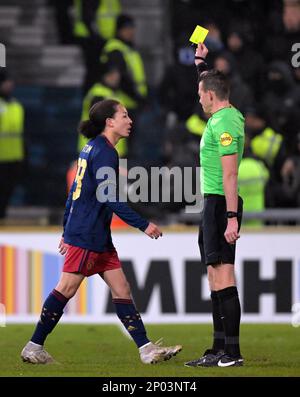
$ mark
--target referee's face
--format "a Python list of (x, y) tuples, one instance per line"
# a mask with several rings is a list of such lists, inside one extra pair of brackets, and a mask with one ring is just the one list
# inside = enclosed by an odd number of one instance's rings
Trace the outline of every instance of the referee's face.
[(199, 84), (198, 94), (199, 96), (199, 101), (205, 113), (211, 113), (212, 105), (212, 99), (211, 92), (209, 91), (205, 91), (203, 86), (203, 82), (201, 81)]

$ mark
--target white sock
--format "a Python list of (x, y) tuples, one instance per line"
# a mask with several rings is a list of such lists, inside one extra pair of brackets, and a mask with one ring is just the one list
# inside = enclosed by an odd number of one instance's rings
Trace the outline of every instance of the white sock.
[(139, 351), (140, 351), (144, 348), (151, 344), (151, 342), (149, 342), (144, 345), (140, 347), (139, 346)]
[(42, 347), (44, 345), (40, 345), (35, 343), (31, 341), (29, 343), (33, 345), (38, 347)]

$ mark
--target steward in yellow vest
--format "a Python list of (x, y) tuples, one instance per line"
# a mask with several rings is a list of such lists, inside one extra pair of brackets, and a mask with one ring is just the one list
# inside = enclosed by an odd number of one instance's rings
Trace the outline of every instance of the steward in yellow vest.
[(134, 47), (134, 43), (135, 27), (133, 19), (129, 16), (125, 15), (120, 15), (117, 20), (117, 36), (107, 41), (102, 51), (100, 58), (101, 65), (108, 62), (117, 66), (121, 74), (121, 82), (120, 87), (123, 92), (124, 98), (126, 102), (124, 105), (128, 110), (134, 110), (141, 104), (147, 95), (147, 87), (144, 66), (142, 59), (138, 51)]
[[(243, 199), (243, 207), (245, 212), (259, 212), (265, 210), (265, 188), (269, 178), (269, 172), (267, 168), (263, 162), (253, 157), (246, 157), (241, 160), (239, 168), (239, 178), (238, 176), (239, 192), (240, 195)], [(248, 226), (258, 226), (262, 224), (262, 220), (247, 220), (242, 223)]]
[(283, 139), (282, 135), (278, 133), (270, 127), (266, 127), (260, 134), (255, 136), (251, 142), (251, 148), (254, 155), (261, 159), (270, 167), (272, 166), (282, 144)]
[(99, 58), (104, 45), (107, 40), (115, 36), (116, 30), (116, 20), (121, 10), (120, 1), (118, 0), (74, 0), (74, 4), (75, 18), (73, 31), (76, 42), (81, 46), (82, 53), (85, 65), (85, 73), (83, 85), (83, 93), (86, 94), (93, 84), (97, 82), (101, 73), (100, 62)]
[(201, 118), (199, 114), (194, 113), (186, 120), (185, 125), (189, 133), (201, 138), (203, 134), (204, 130), (206, 126), (206, 121)]
[(105, 40), (107, 40), (114, 37), (116, 33), (116, 20), (121, 11), (121, 7), (120, 0), (74, 0), (74, 25), (73, 32), (75, 37), (86, 38), (96, 34), (100, 36)]
[[(81, 121), (89, 119), (89, 111), (92, 106), (97, 102), (106, 99), (113, 99), (117, 100), (125, 106), (125, 102), (123, 97), (123, 93), (119, 90), (120, 78), (120, 74), (117, 68), (112, 65), (105, 65), (105, 69), (101, 81), (93, 85), (84, 98), (81, 117)], [(127, 145), (125, 139), (121, 139), (116, 146), (116, 150), (118, 151), (120, 157), (126, 157), (127, 153)], [(78, 143), (78, 151), (80, 152), (88, 140), (81, 134), (79, 134)]]
[(24, 159), (24, 139), (23, 135), (24, 127), (24, 112), (23, 107), (16, 99), (12, 97), (12, 93), (14, 86), (13, 82), (5, 73), (1, 73), (0, 76), (0, 184), (1, 188), (0, 193), (0, 219), (5, 217), (6, 208), (15, 186), (18, 183), (22, 168), (22, 162)]

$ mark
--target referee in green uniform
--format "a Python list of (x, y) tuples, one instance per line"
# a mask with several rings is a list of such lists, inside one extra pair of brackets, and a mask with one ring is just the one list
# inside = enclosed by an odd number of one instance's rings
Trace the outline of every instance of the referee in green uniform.
[(186, 366), (218, 366), (222, 367), (243, 365), (243, 359), (240, 352), (239, 341), (239, 334), (241, 311), (234, 273), (235, 251), (235, 245), (238, 238), (242, 215), (242, 200), (238, 195), (238, 168), (243, 155), (244, 143), (244, 117), (237, 109), (230, 105), (229, 98), (229, 82), (225, 75), (215, 70), (208, 70), (205, 60), (208, 51), (204, 44), (199, 44), (196, 50), (195, 62), (199, 76), (199, 96), (204, 112), (210, 115), (200, 144), (201, 186), (201, 190), (204, 195), (204, 206), (199, 235), (199, 244), (202, 262), (207, 266), (208, 278), (211, 293), (214, 330), (214, 336), (212, 348), (205, 351), (204, 355), (198, 359), (185, 363)]

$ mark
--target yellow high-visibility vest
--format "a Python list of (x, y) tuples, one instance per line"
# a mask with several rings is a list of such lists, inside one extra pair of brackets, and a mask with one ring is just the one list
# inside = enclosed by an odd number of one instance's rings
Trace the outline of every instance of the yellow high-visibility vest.
[[(265, 187), (267, 182), (269, 178), (269, 172), (267, 168), (262, 161), (253, 158), (247, 157), (242, 159), (239, 168), (238, 178), (239, 192), (240, 195), (243, 199), (243, 205), (244, 211), (251, 212), (258, 212), (264, 210), (265, 206)], [(243, 224), (254, 226), (263, 224), (260, 220), (248, 220)]]
[[(121, 5), (119, 0), (100, 0), (98, 8), (96, 14), (96, 18), (98, 31), (101, 37), (107, 40), (114, 37), (116, 32), (116, 21), (118, 16), (121, 12)], [(82, 19), (81, 10), (81, 0), (74, 0), (75, 19), (74, 26), (74, 35), (77, 37), (82, 37), (84, 38), (89, 37), (90, 33)]]
[(277, 133), (272, 128), (268, 127), (262, 131), (262, 133), (258, 135), (251, 140), (251, 148), (253, 153), (258, 157), (266, 162), (271, 167), (282, 143), (283, 138), (281, 134)]
[[(83, 101), (81, 120), (88, 120), (89, 116), (89, 111), (91, 107), (92, 99), (95, 97), (100, 97), (118, 100), (119, 102), (125, 106), (122, 100), (122, 93), (119, 91), (114, 91), (108, 87), (100, 83), (95, 83), (91, 88), (86, 95)], [(125, 157), (127, 153), (127, 144), (126, 139), (121, 139), (115, 147), (120, 157)], [(89, 139), (85, 137), (81, 134), (79, 134), (78, 143), (78, 152), (80, 152)]]
[(12, 101), (8, 102), (0, 98), (0, 162), (7, 162), (22, 161), (24, 158), (24, 146), (23, 142), (24, 120), (24, 112), (23, 107), (17, 100), (13, 99)]
[(201, 137), (202, 136), (206, 126), (206, 122), (199, 117), (200, 116), (196, 114), (192, 114), (186, 121), (185, 125), (189, 132), (193, 134)]
[(116, 31), (116, 21), (121, 12), (121, 5), (119, 0), (102, 0), (98, 8), (97, 13), (97, 23), (99, 34), (106, 40), (110, 39), (115, 37)]
[[(100, 59), (101, 63), (105, 64), (108, 60), (108, 54), (116, 50), (121, 52), (125, 60), (129, 73), (130, 73), (140, 95), (144, 97), (147, 95), (147, 87), (144, 66), (142, 59), (139, 53), (135, 50), (120, 40), (115, 38), (108, 40), (103, 49)], [(135, 108), (137, 105), (136, 101), (129, 97), (127, 94), (123, 93), (127, 106), (125, 106), (129, 109)]]

